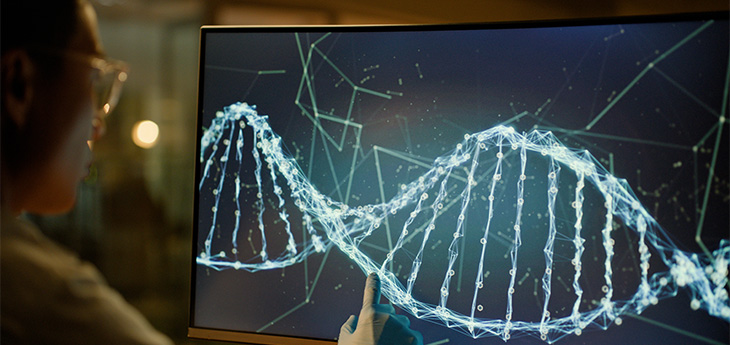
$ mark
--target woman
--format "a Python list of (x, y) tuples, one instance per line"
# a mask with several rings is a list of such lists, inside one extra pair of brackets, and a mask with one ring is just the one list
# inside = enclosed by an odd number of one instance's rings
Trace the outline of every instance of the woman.
[(119, 87), (124, 75), (123, 67), (105, 60), (98, 33), (93, 8), (85, 1), (70, 0), (36, 1), (11, 0), (2, 2), (2, 185), (2, 223), (0, 243), (0, 315), (2, 343), (53, 344), (171, 344), (170, 340), (152, 328), (150, 324), (115, 291), (106, 284), (97, 270), (47, 239), (34, 226), (16, 218), (24, 211), (42, 214), (55, 214), (69, 211), (75, 203), (77, 183), (87, 175), (91, 159), (91, 144), (103, 134), (103, 117), (110, 112), (114, 102), (114, 93), (107, 92), (112, 98), (94, 97), (95, 89)]
[[(156, 330), (114, 290), (109, 287), (96, 269), (46, 238), (31, 224), (18, 218), (22, 213), (53, 214), (66, 212), (74, 206), (77, 185), (88, 173), (93, 143), (104, 134), (104, 117), (112, 111), (126, 74), (125, 65), (106, 59), (100, 42), (94, 10), (86, 0), (49, 0), (43, 1), (5, 0), (2, 4), (2, 83), (1, 190), (2, 226), (0, 230), (0, 341), (4, 344), (171, 344), (170, 340)], [(420, 344), (420, 333), (409, 330), (406, 317), (395, 315), (392, 306), (379, 304), (379, 280), (372, 274), (367, 281), (363, 307), (359, 317), (352, 316), (341, 328), (340, 344)]]

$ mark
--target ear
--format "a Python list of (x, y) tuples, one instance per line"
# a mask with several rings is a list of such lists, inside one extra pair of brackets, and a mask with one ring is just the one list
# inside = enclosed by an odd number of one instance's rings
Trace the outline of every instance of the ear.
[(33, 87), (34, 65), (26, 51), (21, 49), (15, 49), (7, 52), (2, 55), (2, 82), (1, 86), (2, 100), (4, 115), (8, 115), (8, 120), (12, 121), (19, 128), (23, 127), (29, 112), (33, 96)]

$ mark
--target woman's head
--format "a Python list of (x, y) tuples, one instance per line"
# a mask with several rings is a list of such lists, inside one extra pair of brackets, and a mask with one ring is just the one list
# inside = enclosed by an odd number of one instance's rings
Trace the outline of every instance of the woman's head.
[(92, 157), (87, 141), (98, 138), (100, 129), (91, 125), (97, 114), (93, 95), (94, 69), (89, 62), (91, 57), (103, 55), (98, 35), (93, 8), (85, 0), (59, 0), (37, 1), (9, 0), (2, 3), (2, 117), (2, 210), (14, 212), (56, 213), (68, 211), (74, 204), (77, 184), (86, 174)]

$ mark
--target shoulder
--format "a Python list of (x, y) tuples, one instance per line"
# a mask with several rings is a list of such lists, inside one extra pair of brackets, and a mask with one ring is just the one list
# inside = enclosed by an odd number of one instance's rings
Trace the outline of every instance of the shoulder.
[(42, 290), (51, 290), (57, 288), (69, 278), (82, 274), (101, 281), (101, 277), (91, 265), (78, 259), (76, 255), (58, 245), (43, 235), (36, 227), (29, 223), (21, 220), (14, 220), (9, 222), (4, 220), (0, 242), (0, 264), (2, 268), (2, 290), (7, 293), (9, 289), (18, 287), (25, 291), (37, 289)]
[[(141, 314), (124, 300), (120, 294), (107, 285), (99, 271), (91, 264), (78, 259), (76, 255), (61, 247), (42, 235), (33, 225), (20, 221), (7, 226), (4, 220), (0, 245), (0, 289), (3, 295), (1, 313), (3, 338), (7, 335), (26, 341), (78, 344), (91, 343), (120, 344), (169, 344), (169, 340), (154, 329)], [(38, 332), (38, 324), (44, 325), (42, 332)]]

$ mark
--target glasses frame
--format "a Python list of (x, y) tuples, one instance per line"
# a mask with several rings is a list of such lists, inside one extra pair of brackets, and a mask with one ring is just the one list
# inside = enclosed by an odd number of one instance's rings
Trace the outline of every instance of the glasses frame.
[[(123, 61), (111, 59), (104, 56), (90, 54), (67, 50), (56, 50), (40, 48), (32, 48), (33, 51), (68, 59), (88, 64), (90, 68), (97, 72), (93, 76), (92, 84), (95, 90), (94, 95), (97, 114), (95, 121), (104, 120), (114, 109), (118, 103), (123, 85), (128, 77), (129, 67), (127, 63)], [(95, 92), (100, 89), (102, 92)]]

